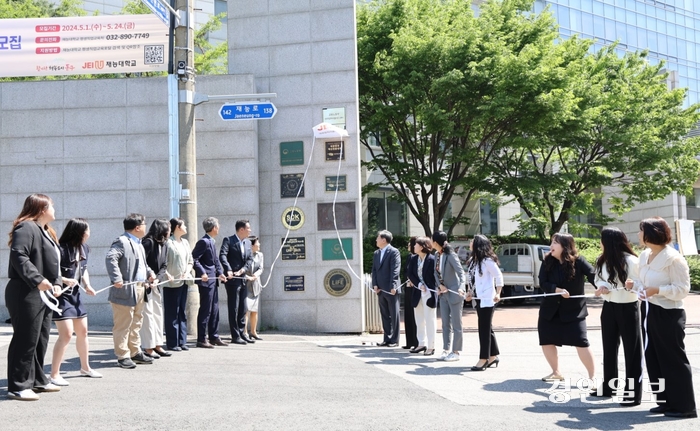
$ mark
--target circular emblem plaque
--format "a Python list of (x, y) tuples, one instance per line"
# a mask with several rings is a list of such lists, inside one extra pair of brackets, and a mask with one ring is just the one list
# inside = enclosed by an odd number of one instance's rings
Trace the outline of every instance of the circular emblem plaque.
[(289, 207), (283, 211), (282, 218), (282, 223), (284, 227), (291, 230), (295, 230), (299, 229), (303, 226), (305, 219), (304, 214), (300, 208), (296, 207)]
[(346, 271), (339, 269), (334, 269), (327, 273), (324, 279), (324, 286), (327, 292), (332, 296), (338, 297), (346, 295), (349, 291), (351, 287), (351, 280), (350, 276)]

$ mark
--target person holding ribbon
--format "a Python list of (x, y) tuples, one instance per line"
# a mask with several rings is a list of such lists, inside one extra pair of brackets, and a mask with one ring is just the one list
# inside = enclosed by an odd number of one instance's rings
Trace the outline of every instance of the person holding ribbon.
[(473, 297), (477, 299), (474, 305), (476, 309), (478, 318), (478, 328), (480, 347), (479, 360), (475, 366), (471, 367), (471, 371), (483, 371), (493, 366), (497, 367), (499, 363), (499, 351), (492, 325), (493, 316), (496, 304), (500, 301), (500, 294), (503, 287), (503, 275), (498, 265), (499, 261), (497, 256), (493, 249), (490, 241), (484, 235), (475, 235), (470, 244), (471, 253), (467, 263), (467, 281), (469, 289), (465, 300), (470, 301)]
[(74, 331), (76, 335), (76, 349), (81, 363), (80, 376), (95, 378), (102, 378), (101, 374), (91, 368), (89, 362), (88, 323), (87, 314), (81, 300), (80, 287), (82, 286), (88, 295), (94, 296), (96, 291), (91, 287), (87, 267), (90, 248), (86, 243), (90, 235), (90, 229), (86, 220), (81, 218), (74, 218), (69, 220), (59, 240), (59, 244), (61, 251), (61, 270), (62, 276), (77, 282), (58, 296), (58, 307), (62, 312), (53, 311), (53, 320), (56, 324), (59, 336), (54, 346), (50, 379), (52, 383), (58, 386), (68, 386), (69, 382), (60, 375), (60, 366)]
[(459, 361), (463, 343), (462, 314), (464, 300), (466, 293), (465, 286), (466, 280), (465, 273), (457, 255), (447, 241), (447, 234), (442, 231), (435, 231), (432, 237), (432, 244), (437, 253), (435, 267), (435, 276), (439, 290), (440, 311), (442, 323), (443, 345), (444, 351), (438, 360), (449, 361)]
[(641, 404), (642, 388), (641, 382), (642, 370), (642, 348), (638, 293), (625, 289), (626, 280), (638, 280), (638, 259), (625, 234), (617, 227), (606, 227), (601, 232), (602, 253), (596, 261), (596, 296), (602, 296), (604, 302), (600, 318), (603, 349), (603, 385), (592, 396), (612, 397), (618, 376), (618, 354), (621, 337), (624, 348), (626, 377), (621, 389), (626, 396), (620, 404), (624, 407), (631, 407)]
[(60, 250), (55, 232), (49, 223), (55, 219), (55, 212), (52, 200), (44, 194), (32, 194), (26, 198), (19, 216), (13, 222), (13, 227), (9, 235), (9, 254), (8, 283), (5, 290), (5, 302), (10, 314), (13, 333), (8, 350), (7, 384), (9, 399), (28, 401), (39, 400), (38, 392), (57, 392), (61, 388), (51, 383), (43, 370), (44, 360), (48, 345), (51, 321), (51, 311), (41, 298), (45, 291), (60, 292), (62, 283), (71, 281), (62, 279), (60, 271)]
[[(642, 310), (648, 341), (645, 351), (646, 364), (650, 383), (656, 394), (657, 407), (652, 408), (650, 412), (674, 418), (697, 418), (697, 414), (692, 377), (692, 369), (685, 351), (684, 343), (686, 315), (683, 305), (683, 299), (688, 295), (690, 288), (689, 267), (684, 257), (670, 245), (671, 239), (671, 230), (665, 220), (659, 217), (643, 219), (640, 224), (639, 239), (641, 244), (647, 247), (639, 256), (639, 285), (641, 297), (646, 300)], [(628, 287), (635, 283), (627, 283)]]
[(543, 381), (565, 380), (559, 370), (557, 346), (567, 345), (576, 347), (578, 355), (587, 370), (589, 378), (593, 379), (595, 371), (595, 363), (587, 335), (586, 318), (588, 314), (584, 292), (584, 284), (586, 279), (595, 286), (595, 270), (578, 252), (572, 234), (556, 233), (551, 238), (550, 252), (546, 256), (539, 272), (540, 287), (547, 296), (543, 298), (540, 306), (538, 324), (539, 343), (546, 359), (552, 370), (550, 374), (542, 378)]
[(172, 356), (172, 354), (164, 350), (165, 339), (163, 335), (163, 310), (162, 293), (160, 282), (173, 280), (167, 269), (167, 248), (166, 243), (170, 236), (171, 229), (169, 221), (165, 219), (154, 219), (150, 227), (149, 231), (143, 239), (142, 243), (146, 256), (147, 265), (156, 275), (158, 282), (146, 289), (145, 304), (143, 311), (143, 323), (140, 332), (144, 354), (153, 359)]
[(183, 236), (187, 234), (187, 227), (184, 220), (180, 218), (172, 218), (170, 222), (172, 235), (166, 244), (167, 250), (167, 271), (176, 279), (163, 283), (163, 305), (166, 347), (173, 351), (189, 351), (187, 344), (187, 317), (186, 313), (188, 290), (190, 286), (194, 285), (193, 266), (193, 259), (189, 243)]
[(417, 330), (417, 344), (409, 353), (418, 353), (423, 352), (426, 356), (433, 355), (436, 335), (437, 316), (436, 312), (437, 302), (437, 284), (435, 274), (435, 257), (432, 253), (432, 247), (431, 240), (427, 237), (417, 237), (415, 241), (412, 257), (407, 271), (410, 282), (415, 286), (411, 291), (411, 300), (410, 304), (414, 311)]

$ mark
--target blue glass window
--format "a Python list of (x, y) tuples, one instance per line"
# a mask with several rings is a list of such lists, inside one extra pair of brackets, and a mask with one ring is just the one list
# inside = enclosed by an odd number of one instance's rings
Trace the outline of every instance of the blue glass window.
[(643, 29), (639, 28), (637, 30), (637, 47), (641, 49), (648, 49), (647, 31)]
[(636, 28), (632, 26), (626, 26), (626, 42), (631, 49), (637, 48), (639, 47), (637, 39), (637, 35)]
[(676, 38), (674, 37), (670, 37), (669, 35), (668, 40), (668, 50), (667, 52), (669, 56), (673, 57), (677, 57), (678, 55), (678, 42)]
[(593, 15), (588, 13), (583, 13), (581, 14), (582, 24), (582, 33), (592, 36), (595, 35), (594, 30), (594, 26), (593, 21), (594, 23)]
[(649, 37), (647, 39), (647, 46), (650, 51), (658, 51), (658, 47), (657, 40), (658, 36), (656, 33), (652, 32), (648, 32)]
[(581, 21), (581, 14), (580, 10), (570, 9), (570, 27), (573, 32), (581, 32), (582, 28)]
[(593, 0), (592, 4), (593, 8), (593, 13), (597, 15), (603, 15), (604, 7), (602, 2), (601, 1)]
[(569, 10), (569, 8), (561, 6), (560, 5), (557, 9), (557, 20), (559, 24), (562, 28), (570, 29)]
[(591, 0), (581, 0), (581, 7), (582, 11), (590, 13), (592, 12), (592, 5), (593, 1)]
[(614, 20), (610, 19), (605, 19), (605, 38), (609, 41), (615, 41), (616, 39), (615, 28), (615, 24)]
[(581, 7), (581, 1), (579, 0), (569, 0), (569, 6), (572, 8), (580, 9)]
[(625, 14), (625, 20), (627, 24), (632, 25), (636, 25), (637, 21), (636, 18), (636, 14), (632, 11), (627, 10)]
[(653, 31), (657, 30), (657, 22), (656, 18), (650, 17), (646, 17), (646, 28)]
[(597, 37), (604, 38), (605, 38), (605, 27), (604, 18), (600, 16), (593, 16), (593, 21), (594, 33)]

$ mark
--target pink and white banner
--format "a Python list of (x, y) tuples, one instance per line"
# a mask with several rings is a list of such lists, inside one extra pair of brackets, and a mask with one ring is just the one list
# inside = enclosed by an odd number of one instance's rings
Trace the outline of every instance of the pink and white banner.
[(97, 74), (168, 71), (168, 30), (155, 14), (142, 15), (120, 15), (54, 18), (9, 19), (0, 20), (0, 77)]

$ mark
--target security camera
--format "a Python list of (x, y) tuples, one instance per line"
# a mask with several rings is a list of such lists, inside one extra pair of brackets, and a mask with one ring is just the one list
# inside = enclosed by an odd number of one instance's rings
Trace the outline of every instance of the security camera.
[(177, 73), (178, 75), (183, 76), (186, 74), (186, 62), (184, 61), (178, 61), (177, 68)]

